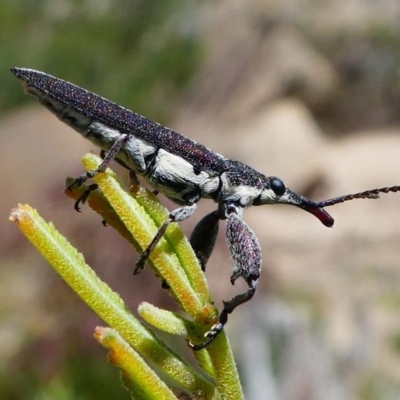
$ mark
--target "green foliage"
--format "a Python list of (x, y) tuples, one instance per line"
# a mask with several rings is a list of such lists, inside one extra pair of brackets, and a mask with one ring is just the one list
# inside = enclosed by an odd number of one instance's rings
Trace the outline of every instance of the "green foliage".
[[(0, 1), (0, 70), (4, 72), (13, 66), (23, 66), (41, 70), (76, 83), (163, 123), (173, 108), (174, 100), (185, 87), (199, 62), (201, 51), (197, 37), (190, 30), (186, 21), (190, 16), (189, 2), (173, 0), (156, 1), (148, 0), (102, 2), (76, 1), (55, 2), (54, 1)], [(10, 74), (1, 73), (0, 84), (3, 89), (0, 93), (0, 108), (4, 110), (27, 101), (22, 92), (13, 90), (15, 83)]]
[[(12, 211), (11, 221), (17, 223), (23, 233), (78, 295), (110, 328), (96, 327), (95, 338), (109, 350), (109, 361), (120, 368), (124, 386), (135, 399), (177, 398), (174, 393), (183, 391), (201, 399), (242, 399), (243, 395), (229, 344), (223, 331), (207, 348), (193, 354), (202, 373), (198, 371), (157, 337), (152, 330), (138, 320), (130, 311), (120, 296), (101, 280), (86, 263), (82, 255), (50, 224), (46, 222), (29, 205), (21, 205)], [(169, 290), (189, 319), (166, 310), (162, 310), (146, 303), (141, 305), (139, 313), (148, 323), (165, 332), (182, 336), (193, 342), (203, 341), (202, 335), (216, 322), (217, 313), (212, 303), (205, 278), (194, 253), (177, 224), (172, 224), (167, 230), (163, 238), (150, 255), (149, 262), (159, 278), (167, 282)], [(111, 171), (99, 175), (94, 178), (100, 190), (88, 198), (89, 205), (136, 248), (144, 249), (154, 236), (158, 228), (167, 217), (168, 212), (151, 193), (135, 186), (129, 193), (124, 190)], [(83, 160), (86, 170), (95, 170), (101, 161), (98, 157), (88, 153)], [(169, 379), (167, 384), (153, 369), (154, 365)], [(72, 197), (79, 197), (82, 189), (72, 192)]]
[(104, 362), (104, 357), (101, 359), (94, 357), (90, 357), (80, 354), (68, 358), (58, 369), (56, 374), (49, 376), (46, 372), (29, 369), (19, 370), (19, 375), (9, 371), (12, 378), (7, 380), (3, 377), (0, 377), (0, 393), (2, 399), (13, 400), (20, 400), (24, 399), (35, 400), (56, 400), (111, 399), (122, 399), (127, 398), (126, 392), (122, 386), (118, 383), (118, 374), (112, 371), (112, 366)]

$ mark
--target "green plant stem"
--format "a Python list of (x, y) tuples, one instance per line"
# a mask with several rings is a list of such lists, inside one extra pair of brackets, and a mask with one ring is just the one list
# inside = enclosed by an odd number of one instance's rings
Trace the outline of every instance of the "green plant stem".
[(202, 378), (176, 354), (156, 338), (153, 333), (144, 327), (129, 311), (122, 299), (105, 284), (84, 261), (83, 257), (62, 235), (57, 232), (52, 224), (48, 224), (38, 215), (37, 211), (26, 205), (20, 205), (19, 208), (12, 210), (10, 220), (18, 224), (23, 233), (42, 254), (65, 281), (108, 325), (114, 329), (143, 356), (148, 358), (161, 368), (168, 375), (193, 393), (207, 393), (208, 398), (214, 398), (215, 390), (212, 385)]

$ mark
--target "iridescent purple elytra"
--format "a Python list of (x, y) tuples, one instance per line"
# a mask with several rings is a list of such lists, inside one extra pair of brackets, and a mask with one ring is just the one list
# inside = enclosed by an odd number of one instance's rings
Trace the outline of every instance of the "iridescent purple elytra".
[[(11, 68), (12, 72), (21, 80), (27, 92), (33, 95), (56, 116), (104, 151), (103, 162), (97, 170), (87, 172), (76, 179), (73, 185), (79, 185), (100, 172), (104, 172), (109, 163), (114, 159), (133, 173), (142, 176), (158, 191), (164, 194), (180, 206), (172, 211), (152, 241), (140, 256), (134, 273), (140, 272), (150, 254), (171, 222), (180, 222), (192, 215), (199, 200), (205, 197), (214, 200), (218, 205), (217, 210), (202, 218), (193, 231), (190, 241), (204, 271), (215, 244), (220, 220), (227, 220), (226, 231), (227, 243), (234, 262), (231, 284), (240, 276), (248, 283), (248, 291), (226, 302), (217, 323), (205, 333), (205, 339), (199, 344), (189, 343), (194, 350), (200, 350), (213, 341), (222, 330), (233, 310), (253, 297), (261, 270), (261, 249), (257, 238), (252, 230), (241, 218), (246, 207), (268, 204), (290, 204), (315, 215), (325, 226), (332, 227), (334, 220), (323, 208), (342, 202), (358, 198), (375, 198), (381, 193), (396, 192), (400, 190), (400, 186), (387, 187), (338, 197), (317, 203), (288, 189), (281, 179), (273, 176), (267, 177), (241, 162), (228, 159), (198, 143), (174, 131), (71, 83), (39, 71), (26, 68)], [(76, 209), (88, 197), (90, 190), (76, 203)]]

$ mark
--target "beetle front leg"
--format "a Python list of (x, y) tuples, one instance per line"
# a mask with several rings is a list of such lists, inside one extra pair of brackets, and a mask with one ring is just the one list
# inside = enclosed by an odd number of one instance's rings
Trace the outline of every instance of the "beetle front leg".
[(255, 292), (260, 272), (262, 262), (260, 245), (258, 240), (254, 233), (242, 219), (238, 212), (231, 210), (227, 218), (227, 241), (234, 263), (233, 275), (230, 278), (232, 285), (238, 277), (243, 277), (249, 286), (247, 292), (236, 296), (232, 299), (224, 303), (224, 308), (220, 314), (218, 323), (215, 325), (204, 335), (206, 339), (203, 343), (197, 344), (189, 343), (194, 350), (201, 350), (214, 340), (223, 329), (228, 319), (228, 315), (232, 313), (236, 307), (250, 300), (253, 296)]
[(206, 264), (214, 248), (216, 241), (219, 229), (219, 222), (220, 218), (218, 215), (218, 211), (214, 211), (203, 218), (198, 222), (192, 233), (190, 237), (190, 243), (200, 263), (202, 270), (205, 271)]

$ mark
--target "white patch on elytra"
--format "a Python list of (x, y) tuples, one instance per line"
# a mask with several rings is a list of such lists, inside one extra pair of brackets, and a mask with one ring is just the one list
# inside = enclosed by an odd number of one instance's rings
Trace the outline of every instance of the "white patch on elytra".
[(84, 135), (86, 138), (102, 148), (110, 148), (117, 138), (122, 134), (119, 130), (111, 128), (104, 124), (97, 121), (93, 121), (89, 126), (87, 131)]
[(138, 171), (140, 173), (144, 173), (146, 169), (145, 158), (153, 154), (157, 151), (157, 146), (154, 145), (144, 140), (136, 138), (136, 137), (132, 135), (125, 145), (126, 154), (133, 162), (139, 166)]
[[(155, 153), (158, 147), (149, 143), (130, 134), (129, 138), (117, 156), (118, 159), (122, 161), (125, 165), (139, 173), (144, 173), (146, 168), (145, 157)], [(90, 125), (85, 137), (91, 141), (91, 142), (107, 151), (122, 133), (121, 130), (113, 129), (106, 125), (97, 121), (95, 121)]]
[[(199, 189), (206, 195), (217, 190), (219, 182), (218, 177), (211, 177), (207, 172), (201, 171), (198, 175), (194, 171), (193, 165), (181, 157), (170, 153), (165, 150), (159, 149), (158, 153), (154, 164), (155, 168), (148, 177), (149, 181), (159, 190), (170, 198), (178, 200), (183, 200), (185, 194), (199, 192)], [(185, 188), (180, 192), (174, 191), (174, 186)]]
[(156, 167), (154, 173), (164, 178), (164, 179), (174, 181), (178, 183), (194, 183), (198, 184), (205, 178), (200, 175), (202, 174), (196, 175), (194, 172), (192, 164), (180, 157), (170, 153), (165, 150), (161, 149), (158, 152), (155, 163)]
[(64, 103), (60, 101), (54, 99), (34, 87), (29, 85), (25, 83), (25, 87), (27, 92), (37, 97), (40, 102), (59, 119), (68, 125), (76, 130), (84, 136), (84, 133), (89, 125), (91, 124), (92, 120), (90, 117), (85, 116), (69, 107)]

